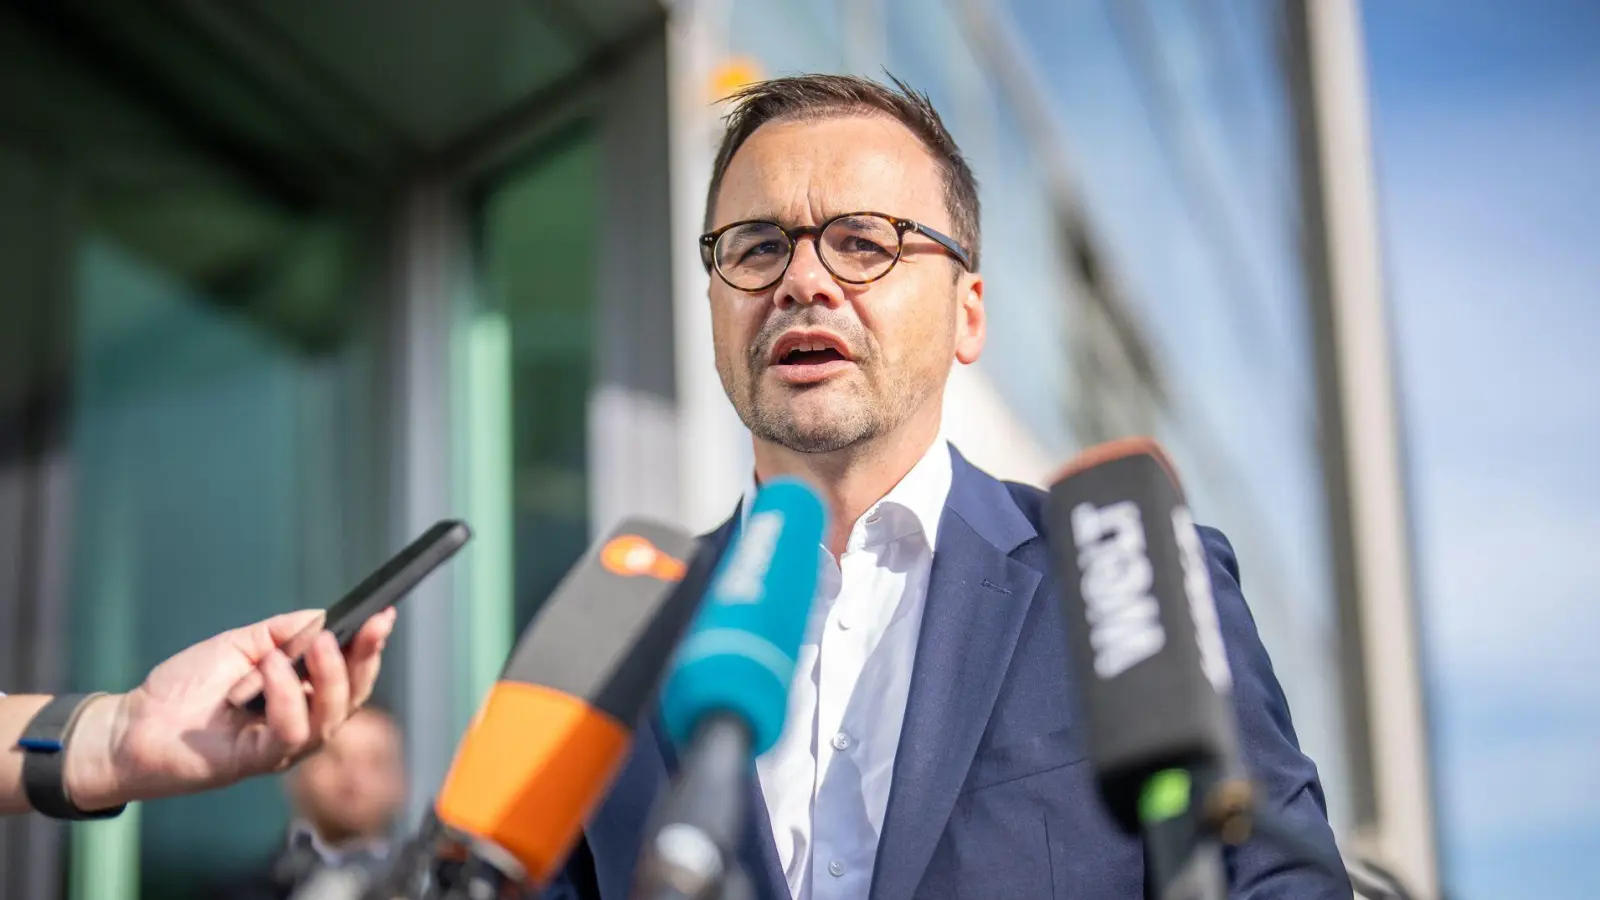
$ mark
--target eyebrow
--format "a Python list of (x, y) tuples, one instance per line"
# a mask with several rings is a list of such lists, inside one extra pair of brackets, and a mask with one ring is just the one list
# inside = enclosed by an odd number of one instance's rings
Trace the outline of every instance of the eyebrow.
[(785, 227), (789, 227), (791, 223), (789, 219), (776, 213), (769, 209), (765, 209), (757, 212), (734, 217), (729, 219), (729, 223), (745, 221), (766, 221), (776, 223)]
[[(794, 227), (795, 222), (791, 218), (780, 215), (769, 210), (763, 210), (759, 212), (730, 218), (728, 222), (718, 227), (736, 222), (753, 221), (763, 221), (775, 223), (785, 228)], [(843, 216), (861, 214), (871, 209), (864, 207), (828, 212), (817, 220), (818, 224)]]

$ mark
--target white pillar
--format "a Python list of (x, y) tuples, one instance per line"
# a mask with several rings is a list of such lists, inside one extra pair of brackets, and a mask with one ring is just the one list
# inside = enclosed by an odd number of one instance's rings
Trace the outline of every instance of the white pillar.
[(668, 26), (668, 80), (670, 112), (672, 198), (671, 265), (674, 305), (673, 332), (679, 428), (680, 523), (697, 531), (713, 528), (730, 515), (753, 463), (749, 436), (726, 397), (714, 366), (710, 312), (707, 298), (708, 276), (701, 263), (696, 239), (703, 229), (704, 199), (722, 125), (714, 107), (713, 72), (728, 52), (725, 31), (731, 7), (728, 0), (698, 0), (675, 4)]
[[(393, 251), (392, 357), (389, 368), (394, 456), (392, 475), (389, 554), (404, 546), (438, 520), (453, 515), (451, 342), (460, 249), (460, 212), (447, 185), (424, 181), (408, 185), (398, 213)], [(424, 580), (399, 607), (403, 681), (403, 704), (410, 783), (415, 786), (408, 799), (407, 822), (415, 823), (442, 783), (465, 719), (455, 701), (458, 672), (462, 671), (456, 648), (458, 629), (452, 602), (453, 578), (435, 576)]]
[(643, 515), (674, 522), (680, 515), (680, 440), (677, 410), (674, 274), (673, 196), (668, 169), (670, 154), (666, 40), (664, 31), (632, 53), (608, 76), (599, 117), (601, 206), (597, 281), (598, 380), (589, 404), (590, 525), (594, 537), (607, 533), (626, 515)]
[(1354, 0), (1298, 0), (1288, 5), (1291, 74), (1300, 129), (1309, 275), (1317, 330), (1320, 395), (1334, 539), (1334, 569), (1338, 573), (1354, 758), (1360, 794), (1351, 849), (1373, 856), (1394, 870), (1420, 898), (1439, 896), (1428, 729), (1422, 678), (1399, 419), (1385, 303), (1359, 7)]

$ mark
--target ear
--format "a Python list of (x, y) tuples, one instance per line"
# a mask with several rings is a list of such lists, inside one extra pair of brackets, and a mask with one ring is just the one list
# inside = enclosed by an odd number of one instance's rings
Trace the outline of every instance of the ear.
[(974, 273), (964, 273), (957, 284), (958, 302), (956, 322), (955, 359), (965, 366), (977, 361), (983, 350), (986, 338), (986, 312), (983, 299), (984, 283), (981, 275)]

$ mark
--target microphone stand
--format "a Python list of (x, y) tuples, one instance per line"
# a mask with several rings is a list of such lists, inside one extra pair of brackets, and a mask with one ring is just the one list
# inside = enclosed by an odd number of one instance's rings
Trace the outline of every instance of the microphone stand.
[(649, 831), (632, 897), (636, 900), (741, 900), (754, 894), (748, 876), (737, 863), (737, 849), (742, 833), (751, 733), (745, 724), (730, 716), (713, 716), (698, 728), (677, 782), (659, 810)]
[(1276, 813), (1260, 806), (1253, 783), (1239, 775), (1219, 776), (1209, 767), (1163, 769), (1146, 783), (1140, 797), (1139, 814), (1146, 858), (1145, 900), (1227, 900), (1227, 877), (1223, 859), (1224, 845), (1237, 846), (1256, 835), (1278, 845), (1296, 859), (1319, 867), (1332, 874), (1349, 876), (1342, 859), (1330, 856), (1284, 822)]
[(1147, 782), (1140, 796), (1139, 811), (1145, 858), (1145, 900), (1227, 900), (1227, 881), (1221, 844), (1195, 800), (1205, 796), (1193, 770), (1169, 769), (1158, 773)]
[(415, 833), (403, 843), (389, 869), (373, 882), (361, 896), (362, 900), (417, 900), (426, 889), (422, 876), (424, 865), (432, 858), (443, 829), (430, 804)]
[(463, 864), (459, 878), (445, 889), (441, 900), (510, 900), (522, 894), (523, 890), (521, 884), (492, 863), (477, 856), (472, 856)]

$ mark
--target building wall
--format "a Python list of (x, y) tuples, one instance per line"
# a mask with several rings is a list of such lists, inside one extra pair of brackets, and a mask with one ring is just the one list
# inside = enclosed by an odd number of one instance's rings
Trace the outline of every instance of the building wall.
[[(668, 199), (661, 8), (644, 0), (609, 4), (605, 26), (579, 31), (611, 55), (550, 26), (535, 3), (485, 9), (478, 15), (411, 7), (384, 18), (381, 36), (349, 11), (269, 8), (116, 9), (68, 2), (0, 11), (0, 251), (14, 288), (0, 297), (0, 347), (29, 351), (0, 361), (0, 615), (0, 690), (128, 689), (173, 651), (222, 630), (294, 607), (327, 605), (438, 517), (464, 516), (476, 539), (407, 599), (379, 689), (405, 730), (413, 800), (404, 828), (437, 789), (460, 733), (520, 628), (606, 520), (633, 511), (672, 517), (678, 496), (674, 446), (672, 296), (665, 263)], [(258, 868), (282, 838), (289, 811), (280, 780), (262, 778), (219, 792), (135, 806), (116, 821), (60, 828), (26, 819), (0, 823), (0, 896), (182, 899), (215, 879)]]

